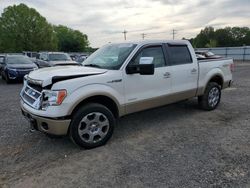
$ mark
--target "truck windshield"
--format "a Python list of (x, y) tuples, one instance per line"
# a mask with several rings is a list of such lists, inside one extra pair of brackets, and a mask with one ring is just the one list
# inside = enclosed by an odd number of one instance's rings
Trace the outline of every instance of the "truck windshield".
[(129, 43), (125, 43), (123, 44), (109, 44), (99, 49), (94, 53), (87, 58), (82, 64), (84, 65), (82, 66), (87, 66), (101, 68), (113, 70), (118, 70), (122, 65), (132, 51), (136, 46), (136, 44)]
[(7, 59), (7, 63), (10, 64), (33, 64), (33, 63), (28, 57), (21, 55), (11, 55), (13, 56), (8, 56)]

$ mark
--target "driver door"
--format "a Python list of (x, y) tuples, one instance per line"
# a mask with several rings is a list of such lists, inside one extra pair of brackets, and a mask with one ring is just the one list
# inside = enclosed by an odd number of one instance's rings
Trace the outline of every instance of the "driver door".
[(138, 52), (132, 59), (128, 65), (133, 65), (140, 64), (140, 58), (144, 58), (153, 59), (153, 63), (155, 68), (153, 75), (142, 75), (138, 73), (136, 74), (127, 74), (126, 71), (124, 72), (125, 94), (125, 98), (126, 104), (125, 108), (127, 113), (131, 113), (142, 110), (163, 105), (166, 103), (165, 98), (170, 94), (171, 90), (171, 79), (169, 75), (170, 67), (166, 63), (165, 53), (162, 44), (156, 44), (152, 45), (148, 45), (141, 48)]

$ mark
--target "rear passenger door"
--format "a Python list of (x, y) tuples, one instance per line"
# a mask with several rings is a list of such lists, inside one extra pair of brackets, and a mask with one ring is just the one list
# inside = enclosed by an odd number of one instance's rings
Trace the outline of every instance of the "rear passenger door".
[(178, 95), (176, 95), (179, 100), (184, 99), (191, 98), (195, 96), (197, 87), (198, 73), (198, 66), (197, 62), (193, 60), (191, 54), (187, 45), (185, 44), (166, 44), (167, 53), (170, 66), (171, 66), (170, 73), (172, 85), (172, 93)]

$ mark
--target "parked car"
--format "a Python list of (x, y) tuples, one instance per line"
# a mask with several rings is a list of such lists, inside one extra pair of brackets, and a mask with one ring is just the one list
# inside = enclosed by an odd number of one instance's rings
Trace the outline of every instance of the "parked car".
[(22, 55), (25, 55), (33, 59), (35, 59), (38, 53), (36, 52), (26, 51), (21, 52), (24, 54)]
[(1, 69), (1, 68), (4, 62), (5, 56), (6, 55), (1, 55), (0, 53), (0, 71)]
[(5, 56), (1, 56), (0, 58), (0, 62), (1, 66), (0, 71), (2, 78), (8, 83), (9, 83), (13, 80), (22, 80), (24, 76), (34, 70), (38, 69), (38, 68), (35, 63), (32, 62), (27, 56), (19, 55), (7, 55)]
[(59, 52), (42, 52), (37, 55), (36, 63), (39, 68), (48, 67), (63, 65), (79, 65), (79, 64), (72, 60), (68, 54), (67, 53)]
[(82, 55), (78, 56), (78, 58), (76, 59), (76, 63), (77, 62), (81, 64), (89, 57), (86, 55)]
[(215, 61), (209, 60), (198, 62), (194, 50), (189, 42), (184, 40), (176, 41), (144, 41), (131, 43), (109, 44), (101, 48), (91, 55), (84, 62), (82, 67), (69, 66), (67, 67), (54, 67), (43, 70), (36, 70), (25, 77), (24, 85), (20, 94), (21, 98), (21, 107), (23, 115), (29, 119), (34, 129), (50, 134), (59, 135), (69, 135), (73, 142), (84, 148), (92, 148), (105, 144), (110, 138), (112, 134), (118, 118), (128, 114), (196, 97), (202, 109), (207, 110), (213, 110), (219, 105), (221, 97), (221, 90), (230, 86), (232, 81), (232, 72), (233, 59), (219, 59)]
[(78, 55), (74, 54), (70, 54), (71, 59), (74, 61), (76, 61), (76, 60), (78, 57)]
[(197, 56), (197, 57), (199, 60), (206, 59), (216, 59), (223, 58), (221, 56), (217, 55), (216, 55), (210, 51), (197, 51), (195, 52)]

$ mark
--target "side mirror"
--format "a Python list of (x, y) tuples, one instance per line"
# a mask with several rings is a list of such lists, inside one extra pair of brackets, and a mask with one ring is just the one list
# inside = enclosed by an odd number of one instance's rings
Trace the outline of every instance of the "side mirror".
[(154, 59), (153, 57), (141, 57), (139, 61), (139, 64), (135, 65), (128, 65), (126, 69), (126, 73), (129, 74), (134, 74), (138, 73), (142, 75), (153, 75), (154, 73), (154, 64), (152, 64)]
[(154, 73), (154, 64), (140, 64), (138, 65), (128, 65), (126, 69), (126, 73), (129, 74), (134, 74), (138, 73), (142, 75), (153, 75)]

